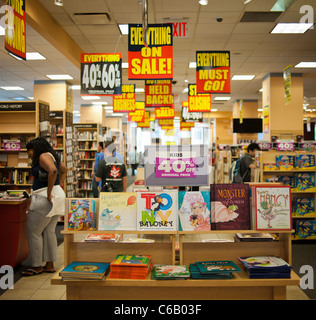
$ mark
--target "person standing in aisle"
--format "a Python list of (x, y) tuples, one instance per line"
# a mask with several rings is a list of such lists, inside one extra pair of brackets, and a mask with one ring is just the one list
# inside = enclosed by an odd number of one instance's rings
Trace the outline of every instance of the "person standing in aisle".
[(131, 160), (130, 158), (132, 170), (132, 176), (135, 176), (135, 170), (137, 169), (138, 165), (137, 148), (135, 145), (134, 149), (135, 150), (131, 152)]
[(99, 191), (98, 187), (101, 187), (100, 183), (97, 183), (95, 179), (95, 173), (99, 162), (104, 159), (104, 149), (103, 142), (99, 142), (98, 150), (96, 156), (94, 168), (92, 180), (92, 187), (94, 199), (99, 197)]
[(253, 158), (254, 158), (257, 151), (260, 151), (260, 146), (256, 143), (250, 143), (247, 148), (247, 152), (242, 158), (240, 164), (240, 176), (242, 177), (242, 181), (245, 182), (251, 182), (251, 169), (255, 169), (257, 167), (255, 166)]
[[(31, 173), (34, 178), (32, 188), (31, 203), (28, 212), (26, 228), (29, 248), (29, 256), (31, 267), (21, 273), (24, 276), (32, 276), (40, 274), (43, 272), (55, 273), (54, 262), (57, 261), (57, 249), (56, 226), (60, 215), (64, 215), (65, 209), (65, 193), (61, 186), (66, 178), (67, 170), (64, 164), (60, 162), (59, 158), (49, 143), (43, 137), (39, 137), (28, 142), (26, 146), (28, 155), (32, 160), (32, 166)], [(46, 262), (44, 267), (41, 265)]]
[(125, 165), (121, 160), (113, 156), (113, 153), (115, 149), (114, 141), (111, 139), (104, 141), (104, 154), (105, 158), (99, 162), (97, 169), (95, 173), (95, 178), (96, 182), (102, 181), (101, 192), (126, 192), (127, 184), (127, 173)]

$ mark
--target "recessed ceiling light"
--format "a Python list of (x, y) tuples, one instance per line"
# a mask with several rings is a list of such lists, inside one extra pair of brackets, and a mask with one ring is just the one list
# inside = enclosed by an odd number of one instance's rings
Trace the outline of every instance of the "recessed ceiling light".
[(24, 88), (16, 86), (2, 86), (4, 87), (0, 87), (2, 89), (8, 91), (18, 91), (22, 90), (20, 91), (24, 90)]
[(72, 85), (71, 88), (73, 90), (80, 90), (81, 89), (81, 85)]
[(251, 80), (255, 78), (255, 75), (234, 75), (231, 80)]
[(298, 63), (295, 67), (296, 68), (316, 68), (316, 62), (302, 62)]
[(55, 0), (54, 3), (56, 6), (63, 6), (63, 0)]
[(84, 100), (97, 100), (101, 98), (98, 96), (82, 96), (80, 97)]
[(1, 25), (0, 28), (0, 36), (6, 35), (5, 34), (5, 27), (4, 29)]
[(26, 55), (26, 60), (46, 60), (46, 57), (45, 57), (38, 52), (27, 52)]
[(217, 101), (227, 101), (231, 99), (231, 97), (226, 97), (224, 96), (222, 97), (218, 96), (220, 97), (215, 97), (214, 100)]
[(273, 34), (300, 34), (304, 33), (314, 25), (311, 23), (278, 23), (270, 33)]
[(119, 24), (118, 26), (122, 35), (128, 35), (129, 31), (128, 24)]
[(189, 64), (189, 68), (196, 68), (196, 62), (190, 62)]
[(69, 75), (63, 74), (61, 75), (46, 75), (49, 79), (54, 80), (71, 80), (74, 78)]
[(190, 81), (186, 79), (183, 81), (187, 83)]
[(181, 92), (183, 93), (187, 93), (188, 92), (188, 88), (186, 88)]
[(136, 88), (135, 91), (137, 93), (141, 93), (145, 92), (145, 89), (141, 88)]
[(128, 67), (128, 63), (126, 62), (122, 62), (122, 69), (127, 69)]
[(208, 0), (199, 0), (199, 4), (202, 5), (207, 5), (208, 4)]

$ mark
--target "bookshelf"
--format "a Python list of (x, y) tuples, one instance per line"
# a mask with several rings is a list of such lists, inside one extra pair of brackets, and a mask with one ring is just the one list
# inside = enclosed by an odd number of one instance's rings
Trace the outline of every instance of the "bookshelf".
[(79, 167), (78, 182), (79, 186), (78, 190), (81, 197), (86, 198), (93, 197), (92, 186), (92, 179), (94, 166), (97, 150), (98, 145), (100, 140), (100, 136), (102, 136), (102, 125), (97, 123), (89, 124), (84, 123), (80, 124), (74, 124), (74, 128), (77, 130), (78, 142), (78, 149)]
[(0, 102), (0, 191), (12, 189), (18, 189), (22, 188), (30, 192), (33, 180), (30, 174), (31, 164), (27, 154), (26, 145), (29, 141), (39, 136), (47, 138), (50, 134), (49, 115), (49, 104), (41, 100), (37, 101), (4, 102)]
[[(316, 153), (303, 151), (262, 151), (260, 164), (261, 174), (261, 182), (271, 181), (268, 182), (280, 182), (286, 185), (291, 185), (292, 209), (293, 228), (296, 232), (292, 236), (292, 240), (309, 240), (309, 238), (299, 237), (296, 231), (297, 224), (309, 221), (315, 221), (311, 223), (316, 223), (316, 212), (315, 205), (312, 212), (304, 214), (297, 212), (297, 201), (301, 202), (302, 200), (297, 199), (306, 199), (302, 201), (305, 202), (310, 201), (316, 204), (316, 187), (304, 190), (296, 185), (295, 181), (304, 174), (308, 177), (309, 175), (314, 176), (314, 183), (315, 181), (316, 171), (315, 164), (313, 168), (304, 167), (282, 168), (282, 170), (276, 167), (276, 156), (291, 156), (295, 158), (298, 155), (312, 155), (316, 159)], [(314, 238), (316, 238), (316, 234)]]

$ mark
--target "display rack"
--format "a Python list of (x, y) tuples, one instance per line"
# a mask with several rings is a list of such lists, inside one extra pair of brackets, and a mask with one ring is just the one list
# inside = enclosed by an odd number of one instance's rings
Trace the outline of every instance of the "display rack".
[[(258, 255), (276, 255), (288, 262), (292, 263), (291, 244), (291, 231), (279, 232), (279, 240), (267, 243), (245, 243), (241, 242), (221, 243), (203, 243), (199, 241), (192, 242), (192, 235), (235, 234), (246, 230), (191, 232), (169, 231), (164, 232), (146, 231), (112, 231), (121, 235), (138, 234), (162, 235), (170, 239), (166, 241), (151, 243), (87, 243), (79, 240), (87, 234), (109, 233), (109, 231), (69, 231), (65, 229), (62, 233), (64, 234), (64, 266), (74, 261), (110, 262), (118, 253), (130, 253), (142, 255), (151, 255), (153, 264), (184, 264), (188, 265), (197, 261), (210, 260), (231, 260), (240, 265), (237, 256)], [(128, 300), (159, 299), (203, 300), (214, 299), (286, 299), (286, 286), (299, 285), (300, 279), (293, 271), (290, 279), (250, 279), (243, 269), (240, 273), (234, 273), (234, 279), (224, 280), (195, 280), (191, 279), (183, 280), (152, 280), (149, 275), (146, 280), (116, 279), (110, 279), (108, 275), (104, 280), (62, 280), (58, 272), (51, 278), (51, 283), (55, 285), (66, 285), (66, 291), (67, 299), (84, 299), (110, 299)], [(179, 262), (176, 258), (176, 242), (178, 238), (179, 244)], [(247, 233), (256, 233), (256, 230), (247, 230)], [(190, 241), (185, 241), (187, 236)]]
[[(0, 102), (0, 187), (0, 191), (12, 189), (18, 189), (22, 188), (28, 191), (31, 191), (32, 179), (30, 172), (31, 164), (27, 154), (26, 143), (38, 136), (48, 137), (50, 129), (49, 126), (49, 104), (42, 101), (22, 101), (20, 102)], [(6, 140), (18, 142), (11, 145), (9, 151), (4, 145)]]
[[(278, 177), (290, 177), (290, 179), (294, 179), (297, 173), (313, 173), (316, 177), (316, 170), (314, 167), (313, 169), (295, 168), (290, 170), (268, 169), (263, 164), (276, 164), (276, 156), (281, 156), (288, 155), (286, 156), (307, 155), (313, 155), (316, 159), (316, 154), (311, 152), (299, 151), (262, 151), (261, 154), (261, 159), (260, 163), (261, 169), (261, 182), (265, 182), (269, 177), (273, 180), (273, 176)], [(297, 198), (310, 198), (314, 200), (314, 203), (316, 203), (316, 188), (309, 190), (304, 191), (299, 189), (294, 186), (296, 185), (291, 185), (292, 207), (293, 229), (296, 230), (296, 226), (299, 220), (316, 220), (316, 209), (312, 214), (304, 215), (299, 215), (295, 210), (295, 206), (294, 204)], [(293, 240), (307, 240), (309, 239), (299, 238), (296, 232), (292, 237)], [(285, 179), (283, 179), (283, 183), (287, 183)], [(287, 180), (291, 183), (292, 180)], [(275, 177), (275, 183), (277, 180)]]
[(82, 198), (86, 198), (93, 197), (92, 186), (92, 182), (93, 170), (97, 151), (98, 143), (99, 145), (100, 134), (102, 137), (102, 125), (97, 123), (89, 124), (84, 123), (80, 124), (74, 124), (74, 126), (78, 132), (78, 144), (79, 160), (80, 164), (78, 181), (79, 183), (79, 192)]

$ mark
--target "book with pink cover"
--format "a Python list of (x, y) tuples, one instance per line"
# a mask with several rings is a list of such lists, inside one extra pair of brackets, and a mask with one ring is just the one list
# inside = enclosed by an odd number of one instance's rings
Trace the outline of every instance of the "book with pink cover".
[(215, 184), (210, 187), (211, 201), (211, 230), (250, 230), (250, 217), (249, 194), (249, 185), (245, 184)]

